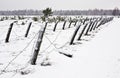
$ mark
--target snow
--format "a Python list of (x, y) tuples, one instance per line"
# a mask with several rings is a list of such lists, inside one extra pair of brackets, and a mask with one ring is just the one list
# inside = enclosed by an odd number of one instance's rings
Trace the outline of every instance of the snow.
[[(34, 51), (33, 49), (34, 49), (38, 34), (37, 34), (39, 30), (44, 24), (45, 23), (40, 23), (34, 22), (32, 25), (32, 29), (31, 27), (30, 32), (27, 38), (24, 37), (26, 30), (28, 26), (29, 22), (29, 20), (27, 24), (23, 25), (19, 25), (15, 24), (13, 28), (14, 33), (13, 31), (11, 34), (10, 42), (6, 44), (4, 41), (7, 31), (6, 29), (8, 29), (9, 25), (12, 21), (11, 20), (2, 22), (0, 22), (0, 34), (3, 34), (0, 38), (0, 58), (1, 56), (0, 63), (0, 70), (3, 70), (10, 61), (23, 50), (23, 52), (14, 60), (6, 70), (6, 72), (0, 75), (0, 78), (41, 78), (91, 78), (120, 78), (120, 47), (119, 49), (120, 41), (119, 33), (120, 25), (120, 18), (114, 18), (114, 20), (101, 26), (100, 28), (90, 33), (92, 35), (82, 37), (82, 41), (75, 41), (75, 45), (69, 45), (70, 40), (75, 29), (73, 25), (69, 30), (67, 26), (65, 30), (61, 30), (62, 28), (63, 22), (58, 23), (58, 24), (57, 28), (55, 32), (53, 32), (54, 23), (50, 23), (48, 26), (43, 39), (43, 43), (42, 44), (40, 53), (37, 60), (37, 64), (35, 65), (30, 65), (29, 61), (31, 58)], [(58, 52), (61, 52), (73, 55), (73, 58), (70, 58), (63, 55)], [(48, 66), (41, 66), (42, 61), (43, 62), (49, 63), (52, 65)], [(29, 46), (24, 50), (23, 49), (30, 43), (28, 42), (31, 42)], [(4, 26), (2, 25), (8, 25), (6, 26), (2, 27)], [(68, 25), (69, 24), (65, 25), (68, 26)], [(17, 35), (14, 34), (16, 33)]]

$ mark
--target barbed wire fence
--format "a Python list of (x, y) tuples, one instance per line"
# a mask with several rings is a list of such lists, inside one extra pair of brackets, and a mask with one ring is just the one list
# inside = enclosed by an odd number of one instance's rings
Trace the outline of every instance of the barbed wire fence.
[[(25, 53), (25, 51), (29, 46), (38, 34), (37, 32), (35, 35), (30, 41), (19, 53), (20, 54), (18, 54), (5, 66), (3, 70), (2, 69), (0, 75), (6, 72), (6, 70), (14, 60), (20, 56), (24, 51)], [(28, 65), (29, 61), (28, 61), (25, 66), (25, 67), (22, 67), (24, 68), (14, 70), (15, 71), (22, 70), (23, 69)], [(13, 71), (13, 70), (12, 70), (12, 71)]]
[[(64, 44), (59, 47), (58, 47), (54, 44), (56, 40), (57, 40), (60, 35), (62, 31), (62, 28), (58, 33), (53, 41), (51, 40), (50, 39), (45, 33), (44, 37), (51, 43), (43, 50), (42, 49), (42, 53), (41, 51), (40, 54), (45, 53), (46, 55), (52, 52), (54, 51), (52, 50), (57, 50), (57, 52), (61, 52), (58, 50), (61, 49), (67, 45), (68, 43), (69, 45), (69, 40), (64, 43)], [(19, 53), (20, 54), (18, 54), (6, 65), (3, 69), (2, 71), (1, 69), (0, 75), (1, 75), (7, 72), (6, 69), (7, 71), (7, 69), (13, 61), (17, 58), (23, 53), (25, 52), (25, 51), (36, 37), (38, 34), (37, 32), (35, 35), (30, 41)], [(17, 73), (18, 72), (21, 70), (25, 69), (29, 64), (29, 63), (31, 60), (31, 59), (24, 65), (25, 66), (19, 69), (11, 70), (13, 72), (14, 70), (15, 74), (13, 74), (11, 78), (15, 76)], [(35, 46), (34, 46), (36, 42), (36, 41), (35, 39), (32, 50), (32, 53), (35, 48)], [(54, 48), (48, 52), (47, 51), (52, 45)], [(17, 35), (15, 31), (12, 32), (18, 37), (21, 37)], [(41, 56), (42, 58), (42, 55)]]

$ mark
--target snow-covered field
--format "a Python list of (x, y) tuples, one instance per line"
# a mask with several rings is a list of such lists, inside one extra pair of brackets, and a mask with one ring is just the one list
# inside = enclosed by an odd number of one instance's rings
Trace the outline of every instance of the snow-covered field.
[[(28, 20), (25, 25), (21, 25), (22, 21), (27, 21), (25, 20), (19, 20), (18, 23), (14, 24), (10, 38), (10, 39), (9, 43), (5, 43), (5, 40), (8, 29), (10, 24), (14, 20), (10, 20), (0, 21), (0, 78), (120, 78), (120, 47), (119, 49), (120, 41), (119, 31), (120, 27), (120, 18), (114, 18), (114, 20), (110, 22), (105, 24), (98, 29), (90, 33), (92, 35), (82, 37), (82, 41), (75, 41), (75, 45), (69, 45), (70, 40), (76, 27), (75, 28), (72, 24), (71, 28), (66, 27), (66, 29), (62, 30), (63, 21), (59, 23), (55, 32), (52, 31), (54, 26), (54, 23), (49, 23), (45, 33), (40, 51), (37, 61), (37, 65), (30, 65), (30, 60), (32, 56), (34, 51), (35, 45), (40, 28), (44, 26), (44, 23), (34, 22), (33, 23), (27, 38), (24, 37), (26, 31), (28, 26), (30, 21), (32, 20)], [(58, 53), (60, 52), (73, 55), (73, 57), (71, 58), (65, 56), (65, 55)], [(47, 63), (51, 65), (45, 66), (41, 66), (41, 62), (42, 63)], [(65, 25), (68, 26), (68, 23)], [(6, 71), (1, 71), (4, 70)]]

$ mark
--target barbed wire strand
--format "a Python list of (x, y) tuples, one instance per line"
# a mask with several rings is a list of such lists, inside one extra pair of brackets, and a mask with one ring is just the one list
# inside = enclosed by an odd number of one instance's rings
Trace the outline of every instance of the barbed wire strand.
[[(30, 59), (23, 68), (19, 69), (16, 69), (20, 71), (21, 70), (25, 69), (27, 66), (28, 68), (29, 62), (32, 60)], [(16, 72), (9, 78), (13, 78), (17, 73), (17, 70)], [(33, 53), (35, 42), (38, 40), (35, 40), (33, 46), (32, 51)], [(34, 39), (36, 37), (35, 35)], [(39, 32), (36, 34), (37, 35)], [(31, 52), (31, 54), (32, 54), (32, 53)]]
[[(60, 34), (62, 30), (61, 30), (53, 41), (53, 42), (46, 36), (45, 36), (51, 44), (45, 49), (41, 52), (45, 52), (52, 44), (55, 48), (56, 49), (58, 50), (58, 49), (63, 47), (63, 46), (67, 45), (68, 41), (63, 45), (61, 47), (57, 48), (53, 43), (56, 41)], [(19, 55), (23, 53), (25, 49), (29, 46), (38, 33), (33, 37), (33, 38), (23, 50), (21, 51), (20, 52), (17, 56), (12, 59), (4, 69), (2, 73), (0, 73), (0, 76), (4, 71), (5, 73), (5, 71), (9, 66)], [(28, 64), (30, 60), (29, 60), (27, 64), (26, 64), (24, 68), (20, 68), (22, 69), (27, 68), (25, 67), (29, 65)], [(16, 71), (15, 75), (14, 73), (11, 78), (15, 76), (17, 73)], [(51, 52), (55, 49), (53, 49), (49, 52)], [(16, 36), (18, 35), (14, 32)], [(35, 44), (35, 43), (34, 42), (34, 44)], [(33, 48), (34, 50), (34, 47)], [(18, 70), (18, 69), (17, 68), (17, 70)], [(20, 69), (19, 68), (19, 70), (20, 70)]]
[[(43, 52), (44, 52), (48, 49), (49, 49), (50, 46), (57, 40), (59, 36), (62, 31), (62, 29), (57, 35), (53, 41), (51, 41), (49, 46), (42, 51)], [(46, 33), (45, 36), (46, 38)]]
[(0, 75), (4, 73), (2, 72), (6, 72), (5, 71), (9, 66), (18, 56), (24, 52), (24, 51), (31, 43), (37, 35), (38, 33), (35, 34), (35, 35), (30, 41), (27, 45), (27, 46), (24, 47), (26, 48), (22, 48), (24, 49), (20, 51), (19, 54), (14, 57), (7, 65), (2, 71), (0, 74)]

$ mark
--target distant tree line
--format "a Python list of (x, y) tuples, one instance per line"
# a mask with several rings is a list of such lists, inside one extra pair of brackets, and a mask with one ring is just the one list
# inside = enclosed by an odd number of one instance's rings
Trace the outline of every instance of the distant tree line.
[[(117, 16), (115, 15), (120, 15), (120, 10), (117, 8), (109, 10), (98, 9), (90, 10), (57, 10), (53, 11), (53, 15), (112, 15)], [(42, 10), (14, 10), (12, 11), (0, 11), (0, 15), (43, 15)]]

